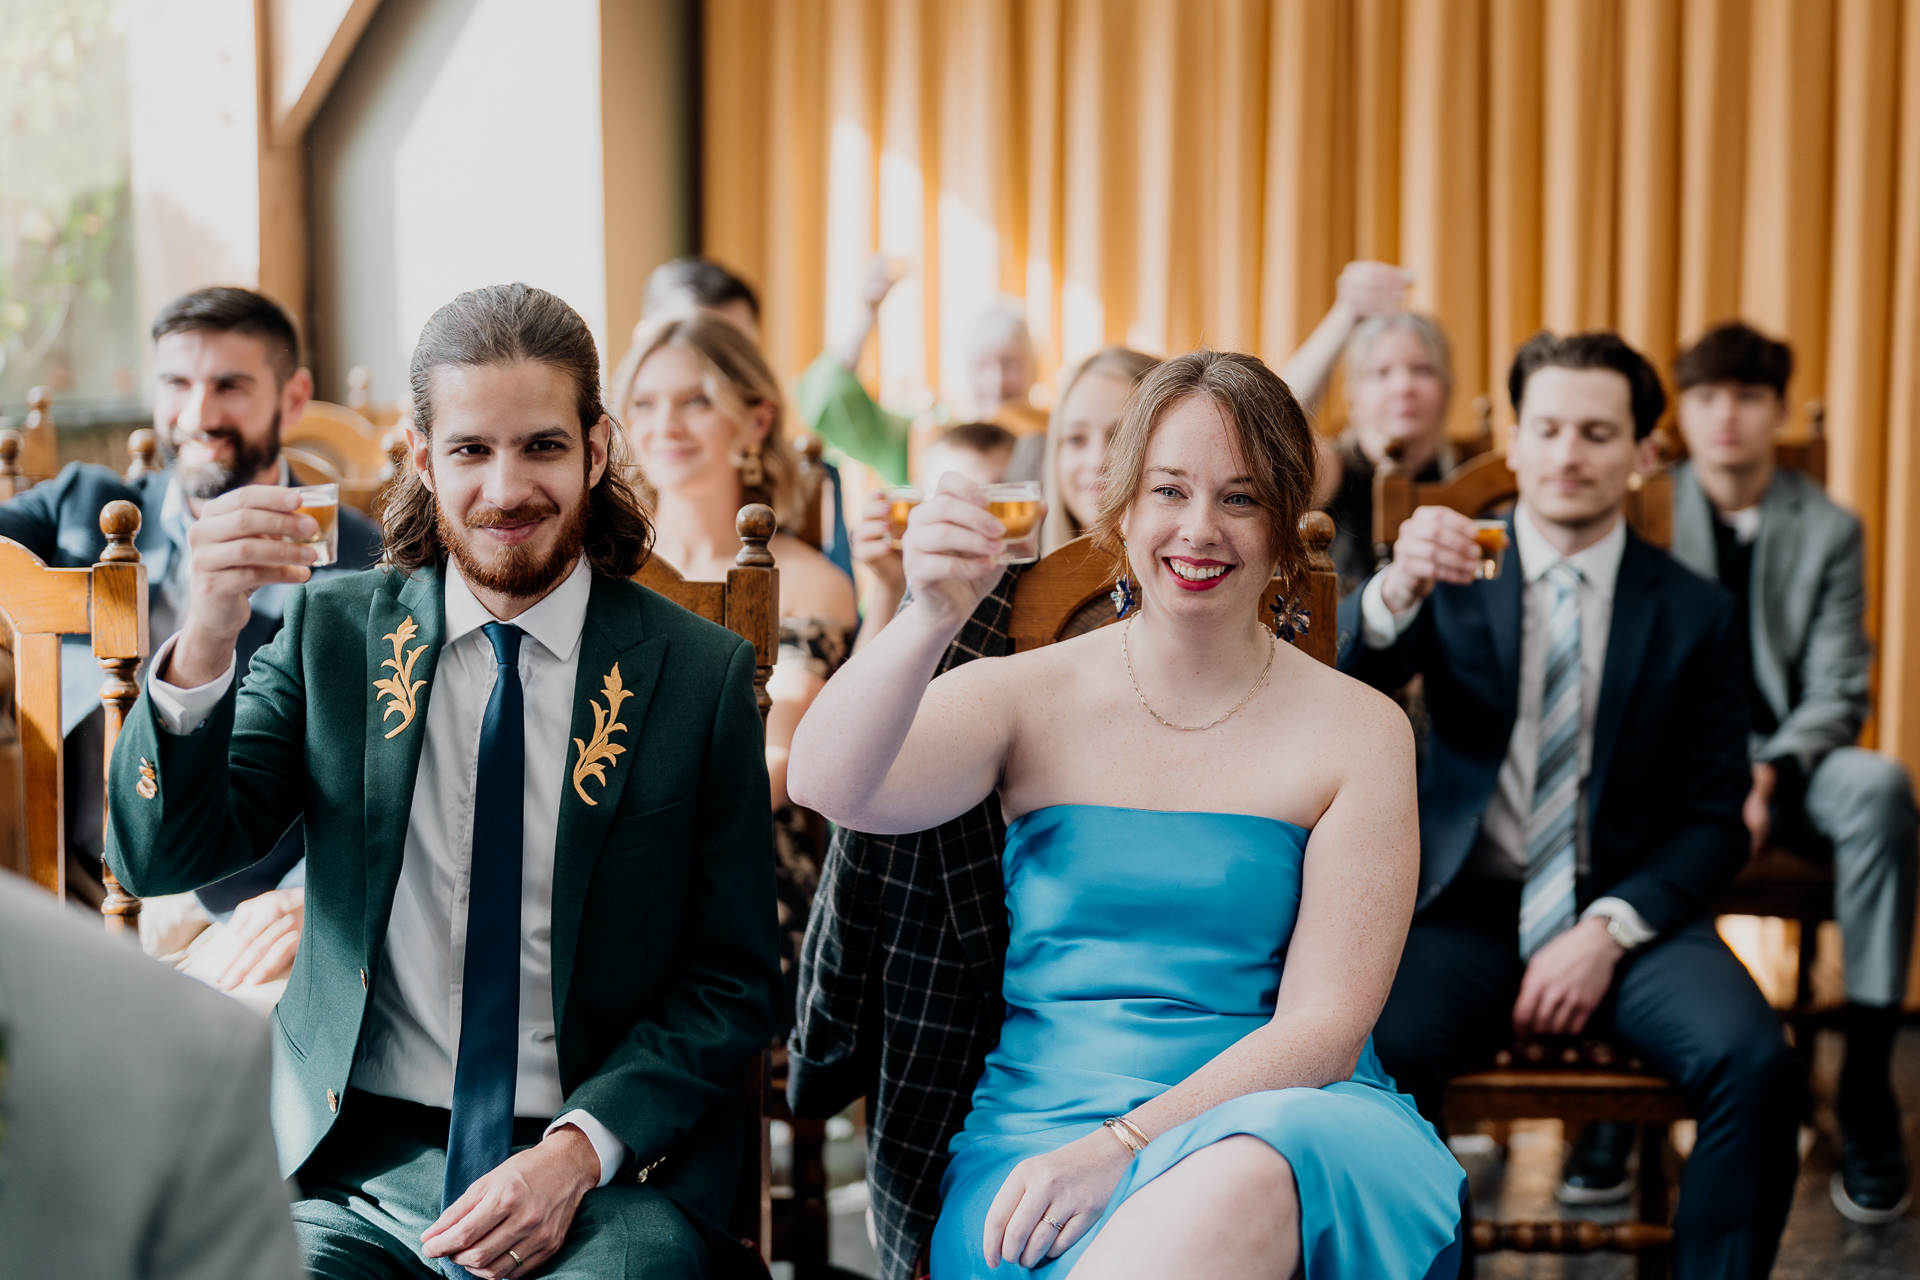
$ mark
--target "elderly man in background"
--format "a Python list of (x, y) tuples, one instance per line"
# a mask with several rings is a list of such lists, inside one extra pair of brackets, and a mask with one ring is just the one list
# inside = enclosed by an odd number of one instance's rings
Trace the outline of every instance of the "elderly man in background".
[[(142, 521), (136, 544), (148, 569), (150, 633), (156, 647), (179, 628), (187, 610), (191, 557), (188, 534), (210, 501), (246, 485), (288, 486), (295, 482), (281, 452), (282, 430), (299, 421), (313, 395), (313, 376), (301, 365), (296, 327), (281, 306), (262, 294), (236, 287), (211, 287), (186, 294), (165, 306), (153, 322), (154, 427), (167, 467), (129, 480), (104, 465), (71, 463), (53, 479), (0, 506), (0, 532), (55, 567), (91, 566), (106, 545), (98, 520), (106, 503), (126, 499), (141, 507)], [(256, 985), (284, 977), (298, 942), (303, 897), (295, 887), (304, 839), (297, 823), (262, 861), (152, 917), (177, 916), (182, 927), (155, 944), (163, 950), (246, 903), (214, 978), (223, 986)], [(67, 830), (69, 850), (96, 879), (103, 838), (99, 807), (104, 724), (98, 698), (102, 675), (85, 636), (63, 644), (63, 704), (67, 737)], [(339, 559), (315, 577), (357, 572), (372, 565), (382, 550), (378, 528), (358, 512), (344, 507), (339, 514)], [(235, 649), (242, 668), (280, 628), (288, 589), (280, 585), (257, 591)]]
[(1680, 427), (1691, 458), (1675, 467), (1672, 554), (1695, 572), (1726, 587), (1736, 598), (1736, 641), (1748, 650), (1752, 786), (1743, 810), (1754, 853), (1774, 844), (1835, 867), (1835, 914), (1844, 940), (1846, 1054), (1835, 1106), (1845, 1140), (1830, 1192), (1841, 1214), (1858, 1223), (1884, 1223), (1904, 1217), (1913, 1198), (1890, 1073), (1891, 1054), (1905, 995), (1914, 924), (1917, 814), (1910, 780), (1898, 759), (1854, 746), (1869, 709), (1870, 644), (1863, 625), (1865, 590), (1861, 523), (1807, 475), (1776, 467), (1774, 444), (1786, 421), (1792, 351), (1743, 324), (1727, 324), (1709, 332), (1676, 361)]

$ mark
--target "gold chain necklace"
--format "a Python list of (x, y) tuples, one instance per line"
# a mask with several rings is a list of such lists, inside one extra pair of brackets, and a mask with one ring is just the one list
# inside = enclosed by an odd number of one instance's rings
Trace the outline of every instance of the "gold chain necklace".
[(1163, 726), (1180, 731), (1193, 732), (1203, 731), (1219, 725), (1245, 707), (1268, 679), (1278, 643), (1277, 635), (1269, 630), (1270, 646), (1267, 661), (1260, 675), (1244, 696), (1228, 711), (1206, 724), (1195, 726), (1177, 724), (1168, 720), (1152, 708), (1141, 689), (1131, 663), (1128, 639), (1133, 619), (1129, 618), (1123, 626), (1122, 637), (1123, 658), (1134, 689), (1142, 707)]

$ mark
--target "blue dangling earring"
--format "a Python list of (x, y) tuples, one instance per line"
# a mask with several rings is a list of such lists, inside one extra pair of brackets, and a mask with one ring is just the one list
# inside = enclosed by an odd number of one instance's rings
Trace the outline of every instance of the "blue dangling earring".
[(1136, 605), (1132, 584), (1129, 576), (1123, 573), (1116, 581), (1115, 589), (1110, 593), (1110, 598), (1114, 603), (1116, 610), (1116, 620), (1125, 619), (1129, 613), (1133, 611)]

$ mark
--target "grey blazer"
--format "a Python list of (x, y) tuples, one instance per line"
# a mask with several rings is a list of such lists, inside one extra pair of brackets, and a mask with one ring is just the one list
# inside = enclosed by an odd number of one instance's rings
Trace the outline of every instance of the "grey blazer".
[[(1758, 763), (1793, 756), (1807, 775), (1829, 751), (1854, 743), (1868, 712), (1870, 648), (1863, 625), (1865, 595), (1862, 529), (1858, 517), (1835, 503), (1813, 479), (1796, 470), (1779, 469), (1761, 502), (1762, 518), (1753, 558), (1750, 621), (1754, 681), (1780, 725), (1770, 737), (1753, 741), (1751, 756)], [(1674, 471), (1672, 556), (1699, 575), (1718, 581), (1712, 507), (1689, 463), (1681, 463)]]
[(141, 955), (137, 947), (70, 918), (48, 894), (0, 871), (0, 1018), (5, 1066), (0, 1098), (0, 1277), (85, 1277), (89, 1280), (298, 1280), (303, 1274), (291, 1221), (289, 1191), (278, 1172), (267, 1102), (270, 1062), (268, 1023), (235, 1002)]

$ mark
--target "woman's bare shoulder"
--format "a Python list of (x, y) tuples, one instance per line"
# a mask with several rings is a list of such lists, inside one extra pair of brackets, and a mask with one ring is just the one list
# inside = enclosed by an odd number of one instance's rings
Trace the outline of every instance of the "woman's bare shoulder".
[(1390, 698), (1362, 682), (1304, 654), (1296, 653), (1292, 662), (1299, 699), (1298, 709), (1316, 738), (1323, 738), (1356, 757), (1374, 757), (1384, 752), (1406, 751), (1411, 759), (1412, 729), (1404, 710)]
[(782, 532), (768, 544), (780, 573), (781, 612), (788, 616), (811, 615), (828, 617), (852, 625), (856, 608), (852, 581), (839, 567), (818, 550), (797, 537)]

